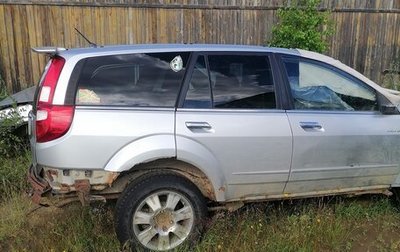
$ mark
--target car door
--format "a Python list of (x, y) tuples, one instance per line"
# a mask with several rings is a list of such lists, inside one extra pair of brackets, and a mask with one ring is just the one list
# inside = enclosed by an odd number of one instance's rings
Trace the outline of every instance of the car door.
[(283, 62), (287, 79), (291, 90), (293, 105), (293, 109), (286, 112), (288, 116), (293, 133), (293, 156), (290, 177), (284, 192), (290, 194), (317, 194), (321, 194), (388, 187), (395, 179), (399, 172), (400, 135), (392, 130), (400, 124), (399, 115), (383, 115), (379, 110), (379, 93), (371, 87), (347, 73), (327, 64), (297, 57), (285, 57)]
[(291, 132), (285, 111), (277, 107), (277, 96), (278, 90), (275, 84), (269, 54), (222, 52), (221, 53), (197, 54), (191, 72), (186, 81), (181, 104), (176, 113), (176, 136), (177, 158), (188, 162), (200, 168), (209, 176), (217, 176), (222, 185), (220, 189), (224, 194), (216, 200), (224, 200), (265, 197), (273, 195), (282, 194), (289, 174), (292, 146)]

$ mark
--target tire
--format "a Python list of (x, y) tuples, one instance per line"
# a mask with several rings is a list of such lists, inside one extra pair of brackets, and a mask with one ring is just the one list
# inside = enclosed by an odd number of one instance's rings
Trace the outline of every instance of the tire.
[(148, 173), (131, 182), (123, 192), (117, 202), (115, 212), (115, 228), (117, 236), (123, 246), (128, 245), (132, 251), (136, 251), (140, 248), (146, 251), (150, 250), (155, 251), (164, 251), (173, 249), (184, 243), (192, 245), (199, 239), (202, 231), (207, 213), (206, 203), (205, 199), (197, 187), (187, 179), (174, 173), (170, 172), (157, 171)]
[(400, 188), (398, 187), (394, 187), (396, 188), (391, 188), (391, 190), (393, 194), (391, 197), (391, 201), (394, 206), (399, 210), (400, 210)]

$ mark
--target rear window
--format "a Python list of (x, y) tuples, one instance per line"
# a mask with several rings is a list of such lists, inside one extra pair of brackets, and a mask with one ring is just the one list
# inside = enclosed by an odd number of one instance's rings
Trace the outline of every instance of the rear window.
[(83, 65), (81, 73), (79, 77), (76, 98), (76, 105), (100, 105), (150, 107), (174, 107), (185, 71), (189, 56), (189, 52), (169, 52), (167, 53), (151, 53), (141, 54), (119, 55), (95, 57), (86, 59)]

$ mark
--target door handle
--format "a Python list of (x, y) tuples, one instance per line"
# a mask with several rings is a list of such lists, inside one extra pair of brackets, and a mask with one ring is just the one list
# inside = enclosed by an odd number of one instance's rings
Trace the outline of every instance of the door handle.
[(192, 129), (211, 129), (211, 126), (206, 122), (186, 122), (185, 124), (187, 128)]
[(212, 128), (210, 124), (206, 122), (185, 122), (186, 127), (191, 130), (196, 130), (201, 129), (210, 130)]
[(300, 122), (301, 129), (302, 127), (304, 131), (324, 132), (325, 131), (321, 124), (320, 124), (317, 122)]

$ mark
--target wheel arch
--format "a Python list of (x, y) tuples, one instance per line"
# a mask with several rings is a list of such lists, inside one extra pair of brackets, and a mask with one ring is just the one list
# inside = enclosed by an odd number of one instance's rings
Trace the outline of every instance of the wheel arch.
[(130, 182), (143, 175), (156, 170), (163, 170), (173, 172), (185, 178), (195, 185), (206, 198), (215, 201), (221, 201), (225, 200), (225, 188), (220, 181), (212, 178), (199, 168), (187, 162), (173, 158), (163, 158), (145, 163), (141, 163), (134, 166), (129, 170), (122, 172), (107, 191), (109, 193), (122, 192)]
[(175, 148), (175, 142), (173, 134), (161, 134), (159, 135), (153, 135), (144, 137), (131, 142), (116, 152), (111, 158), (105, 165), (104, 170), (114, 172), (122, 172), (130, 170), (138, 164), (147, 163), (160, 158), (170, 158), (175, 157), (176, 153)]

